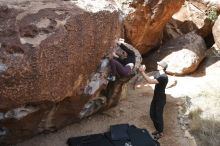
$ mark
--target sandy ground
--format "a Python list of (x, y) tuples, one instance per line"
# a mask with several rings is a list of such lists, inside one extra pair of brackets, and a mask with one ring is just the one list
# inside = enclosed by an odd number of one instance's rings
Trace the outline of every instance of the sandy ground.
[[(131, 84), (129, 84), (128, 89), (127, 98), (121, 100), (119, 104), (115, 107), (103, 112), (104, 113), (99, 113), (93, 116), (83, 120), (79, 123), (74, 124), (66, 127), (58, 132), (45, 135), (40, 135), (17, 145), (18, 146), (66, 146), (66, 140), (70, 137), (85, 135), (95, 133), (105, 132), (109, 129), (110, 125), (122, 123), (127, 123), (136, 125), (138, 127), (148, 129), (150, 133), (154, 130), (153, 125), (150, 119), (149, 114), (149, 109), (153, 90), (151, 86), (145, 87), (140, 88), (135, 90), (132, 89)], [(164, 114), (165, 120), (165, 137), (159, 140), (162, 146), (189, 146), (188, 142), (186, 138), (184, 138), (184, 132), (180, 128), (177, 122), (177, 109), (176, 102), (178, 101), (170, 96), (168, 96)]]

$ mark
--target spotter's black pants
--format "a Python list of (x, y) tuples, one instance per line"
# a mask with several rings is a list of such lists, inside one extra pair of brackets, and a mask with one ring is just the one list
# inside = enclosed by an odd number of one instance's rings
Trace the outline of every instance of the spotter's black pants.
[(150, 110), (150, 116), (153, 122), (155, 129), (159, 132), (163, 132), (164, 125), (163, 116), (164, 107), (166, 103), (166, 95), (165, 97), (161, 97), (156, 99), (154, 97), (151, 103)]

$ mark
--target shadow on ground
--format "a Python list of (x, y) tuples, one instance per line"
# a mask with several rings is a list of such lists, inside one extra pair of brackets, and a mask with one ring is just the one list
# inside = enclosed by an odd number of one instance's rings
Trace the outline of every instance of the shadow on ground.
[[(154, 130), (149, 114), (149, 110), (153, 92), (152, 86), (143, 87), (138, 89), (133, 89), (130, 82), (128, 85), (128, 90), (127, 97), (121, 100), (117, 106), (101, 113), (96, 114), (90, 117), (83, 120), (79, 123), (74, 124), (66, 127), (58, 132), (45, 135), (40, 135), (17, 145), (18, 146), (52, 146), (50, 145), (57, 146), (66, 146), (66, 141), (69, 137), (80, 136), (84, 135), (104, 132), (108, 130), (111, 125), (115, 124), (126, 123), (133, 124), (141, 128), (145, 128), (151, 132)], [(180, 128), (178, 124), (177, 118), (177, 107), (176, 105), (177, 99), (175, 99), (170, 96), (168, 96), (164, 114), (165, 120), (165, 137), (159, 140), (162, 146), (184, 146), (188, 145), (187, 139), (184, 138), (184, 133)]]

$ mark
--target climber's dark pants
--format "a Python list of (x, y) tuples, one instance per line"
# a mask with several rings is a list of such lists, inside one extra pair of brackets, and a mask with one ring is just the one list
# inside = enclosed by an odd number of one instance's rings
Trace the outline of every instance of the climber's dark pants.
[(110, 62), (111, 69), (112, 71), (112, 75), (115, 76), (129, 76), (131, 72), (131, 70), (130, 66), (123, 66), (121, 63), (114, 59), (111, 59)]
[(166, 103), (166, 97), (163, 97), (159, 99), (154, 100), (156, 99), (154, 99), (152, 100), (150, 108), (150, 116), (153, 122), (155, 129), (159, 132), (163, 132), (164, 125), (163, 118), (163, 113), (164, 107)]

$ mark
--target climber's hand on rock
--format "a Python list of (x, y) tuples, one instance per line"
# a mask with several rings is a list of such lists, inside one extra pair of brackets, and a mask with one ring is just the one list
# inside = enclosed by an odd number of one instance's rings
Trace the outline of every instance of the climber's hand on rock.
[(141, 65), (139, 68), (140, 73), (141, 72), (144, 72), (146, 69), (145, 65)]
[(117, 45), (122, 45), (120, 44), (124, 43), (124, 39), (120, 38), (117, 42)]
[(119, 57), (114, 50), (112, 53), (113, 58), (114, 57), (119, 58)]

